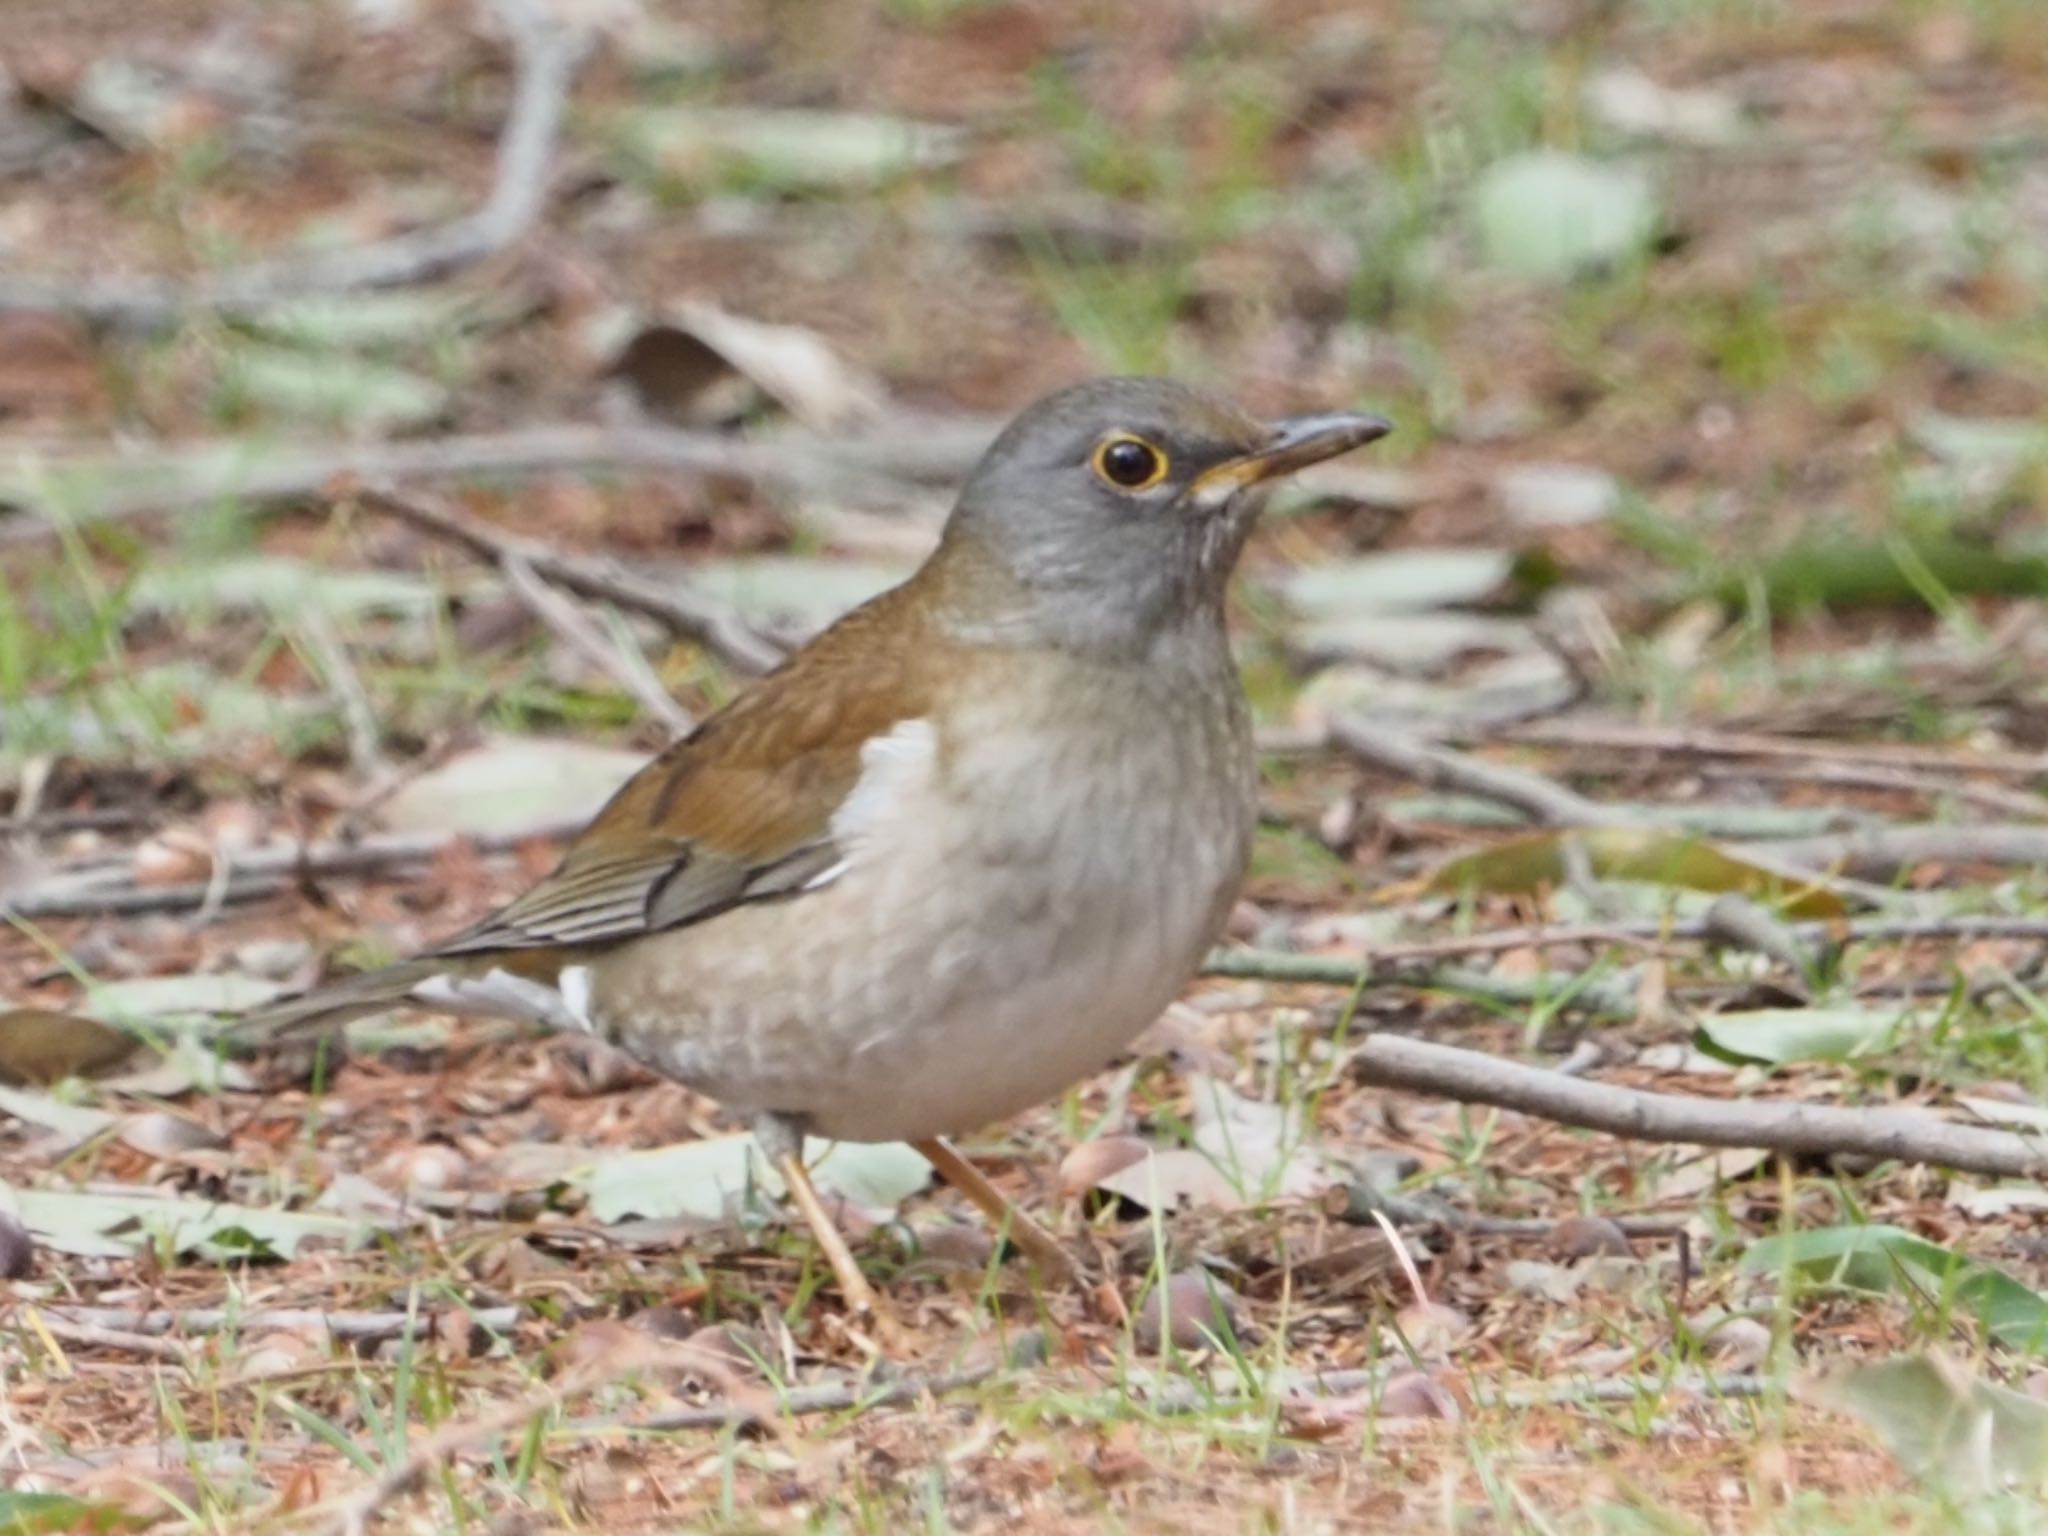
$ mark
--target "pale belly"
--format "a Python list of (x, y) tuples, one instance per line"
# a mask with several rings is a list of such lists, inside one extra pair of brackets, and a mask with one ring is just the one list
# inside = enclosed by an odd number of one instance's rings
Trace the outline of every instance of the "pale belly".
[(1176, 996), (1222, 926), (1242, 875), (1252, 830), (1251, 768), (1240, 732), (1187, 694), (1139, 703), (1148, 728), (1101, 737), (1094, 751), (1050, 750), (1012, 717), (968, 723), (932, 792), (905, 794), (831, 884), (785, 901), (760, 903), (629, 945), (592, 967), (591, 1018), (597, 1029), (652, 1066), (739, 1110), (801, 1117), (817, 1135), (850, 1140), (915, 1139), (970, 1130), (1050, 1098), (1107, 1063)]

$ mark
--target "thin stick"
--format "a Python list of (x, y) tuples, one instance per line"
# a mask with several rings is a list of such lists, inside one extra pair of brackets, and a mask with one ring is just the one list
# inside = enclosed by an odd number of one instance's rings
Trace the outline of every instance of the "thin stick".
[(1801, 838), (1739, 843), (1734, 847), (1811, 868), (1839, 871), (1866, 879), (1889, 880), (1902, 870), (1921, 863), (1980, 864), (2011, 866), (2048, 863), (2048, 827), (2032, 824), (1922, 824), (1880, 827)]
[(1999, 1177), (2041, 1177), (2048, 1172), (2048, 1144), (2010, 1132), (1954, 1123), (1917, 1111), (1754, 1101), (1727, 1101), (1654, 1093), (1574, 1078), (1482, 1053), (1379, 1032), (1358, 1045), (1351, 1060), (1354, 1073), (1365, 1084), (1502, 1108), (1637, 1140), (1762, 1149), (1787, 1154), (1823, 1156), (1845, 1154), (1931, 1165)]
[(417, 283), (477, 263), (511, 246), (533, 225), (544, 205), (568, 90), (589, 45), (588, 35), (550, 20), (537, 0), (492, 0), (512, 50), (516, 75), (512, 102), (499, 139), (493, 187), (482, 207), (448, 222), (368, 244), (264, 260), (186, 280), (145, 277), (114, 277), (90, 280), (31, 277), (0, 278), (0, 311), (48, 311), (75, 314), (97, 321), (147, 327), (163, 326), (189, 311), (248, 312), (293, 299)]
[(374, 482), (506, 479), (553, 473), (675, 472), (727, 476), (764, 487), (825, 492), (876, 507), (901, 507), (917, 499), (916, 487), (931, 469), (910, 441), (820, 438), (784, 432), (745, 438), (656, 427), (620, 427), (570, 423), (421, 440), (256, 447), (238, 440), (188, 444), (138, 452), (47, 455), (0, 440), (0, 502), (22, 506), (38, 516), (0, 524), (0, 544), (49, 538), (63, 519), (79, 523), (211, 507), (230, 500), (254, 504), (305, 500), (341, 476)]
[(402, 1337), (413, 1331), (431, 1332), (445, 1322), (465, 1318), (471, 1326), (502, 1334), (515, 1327), (523, 1313), (517, 1306), (419, 1312), (303, 1309), (287, 1308), (232, 1310), (221, 1308), (153, 1309), (144, 1310), (49, 1304), (40, 1309), (46, 1322), (65, 1321), (68, 1325), (117, 1330), (129, 1335), (206, 1334), (232, 1327), (243, 1335), (274, 1331), (297, 1332), (323, 1330), (336, 1339), (370, 1342)]
[(657, 585), (630, 575), (608, 562), (576, 559), (489, 527), (436, 498), (403, 494), (393, 487), (365, 485), (355, 492), (355, 499), (502, 566), (509, 559), (522, 561), (541, 577), (581, 596), (603, 600), (650, 617), (710, 650), (735, 669), (752, 674), (769, 671), (783, 659), (783, 651), (719, 604), (691, 594), (674, 580)]
[(1554, 719), (1519, 723), (1484, 733), (1489, 737), (1537, 745), (1651, 752), (1669, 755), (1753, 757), (1822, 762), (1865, 761), (1905, 768), (1952, 772), (1997, 774), (2037, 779), (2048, 778), (2048, 754), (1923, 746), (1917, 744), (1795, 739), (1693, 726), (1669, 727), (1617, 722)]
[(93, 1323), (73, 1321), (48, 1310), (30, 1309), (37, 1312), (36, 1328), (55, 1338), (74, 1345), (115, 1350), (157, 1360), (186, 1370), (191, 1366), (190, 1353), (183, 1345), (168, 1339)]
[(661, 723), (675, 739), (688, 735), (696, 722), (659, 682), (640, 654), (612, 641), (586, 611), (535, 572), (529, 561), (521, 554), (509, 553), (499, 563), (509, 588), (556, 636), (599, 668), (633, 698), (644, 713)]
[(1203, 974), (1222, 976), (1342, 986), (1375, 985), (1450, 992), (1514, 1007), (1545, 1004), (1563, 1009), (1627, 1019), (1635, 1018), (1641, 1005), (1637, 978), (1626, 972), (1597, 976), (1577, 972), (1535, 977), (1508, 977), (1450, 966), (1401, 966), (1381, 963), (1378, 957), (1363, 964), (1357, 959), (1238, 948), (1213, 950), (1204, 963)]
[(1329, 740), (1353, 755), (1427, 786), (1461, 791), (1516, 808), (1543, 826), (1614, 825), (1641, 819), (1626, 809), (1604, 805), (1537, 774), (1490, 763), (1426, 743), (1398, 731), (1341, 714), (1329, 720)]
[(429, 862), (450, 848), (468, 842), (480, 853), (504, 853), (534, 841), (557, 840), (579, 831), (584, 821), (552, 818), (507, 832), (480, 834), (395, 834), (345, 842), (269, 844), (235, 853), (227, 881), (188, 882), (158, 887), (137, 887), (132, 882), (132, 851), (123, 850), (16, 887), (0, 888), (0, 913), (31, 918), (190, 910), (214, 902), (238, 902), (275, 894), (295, 880), (342, 875), (363, 875)]
[(383, 767), (380, 726), (360, 676), (327, 614), (317, 602), (308, 604), (293, 620), (342, 717), (352, 767), (361, 778), (374, 778)]

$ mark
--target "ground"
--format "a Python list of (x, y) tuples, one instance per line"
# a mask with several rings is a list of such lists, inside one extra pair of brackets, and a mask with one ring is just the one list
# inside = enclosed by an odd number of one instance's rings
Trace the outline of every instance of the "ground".
[[(17, 1529), (440, 1530), (1911, 1532), (2041, 1529), (2048, 1210), (2025, 1136), (2048, 1118), (2042, 597), (2048, 594), (2048, 10), (2024, 0), (1618, 0), (1614, 3), (794, 3), (14, 0), (0, 51), (0, 1181), (0, 1519)], [(900, 1149), (834, 1149), (821, 1173), (907, 1340), (878, 1352), (716, 1107), (585, 1042), (400, 1012), (329, 1046), (218, 1050), (220, 1013), (461, 929), (550, 867), (562, 833), (644, 754), (733, 695), (765, 658), (909, 568), (995, 422), (1057, 384), (1105, 371), (1173, 372), (1266, 411), (1376, 409), (1398, 430), (1277, 501), (1247, 555), (1231, 618), (1266, 748), (1258, 857), (1224, 947), (1177, 1007), (1104, 1074), (967, 1148), (1085, 1260), (1085, 1281), (1047, 1285)], [(1381, 1042), (1414, 1039), (1708, 1105), (1909, 1110), (1977, 1141), (1924, 1162), (1845, 1142), (1781, 1154), (1561, 1126), (1526, 1104), (1387, 1089)]]

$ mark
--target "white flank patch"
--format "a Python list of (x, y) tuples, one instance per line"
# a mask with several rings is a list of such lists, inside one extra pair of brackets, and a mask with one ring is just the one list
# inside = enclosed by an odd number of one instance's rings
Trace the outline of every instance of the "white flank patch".
[(569, 966), (563, 968), (558, 977), (558, 986), (562, 1001), (575, 1027), (587, 1033), (596, 1033), (591, 1012), (592, 998), (592, 978), (589, 968), (584, 966)]
[[(861, 746), (862, 773), (851, 791), (835, 812), (830, 823), (834, 840), (851, 855), (881, 827), (920, 815), (932, 784), (937, 754), (937, 731), (928, 719), (905, 720), (884, 734), (870, 739)], [(842, 871), (837, 864), (810, 882), (821, 885)]]

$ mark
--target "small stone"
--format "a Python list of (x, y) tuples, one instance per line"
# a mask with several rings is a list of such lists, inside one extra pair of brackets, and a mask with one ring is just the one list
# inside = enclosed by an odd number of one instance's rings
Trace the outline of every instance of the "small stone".
[(1426, 1371), (1405, 1370), (1390, 1377), (1380, 1395), (1378, 1406), (1380, 1416), (1390, 1418), (1433, 1418), (1456, 1422), (1461, 1416), (1457, 1401), (1443, 1385)]
[(1632, 1252), (1628, 1239), (1618, 1224), (1605, 1217), (1578, 1215), (1559, 1220), (1552, 1228), (1549, 1245), (1554, 1255), (1567, 1260), (1601, 1256), (1629, 1257)]
[(1183, 1350), (1210, 1348), (1241, 1334), (1239, 1300), (1230, 1289), (1203, 1269), (1188, 1269), (1174, 1274), (1147, 1294), (1134, 1320), (1135, 1339), (1142, 1350), (1159, 1353), (1166, 1343)]
[(34, 1262), (34, 1244), (26, 1228), (11, 1211), (0, 1210), (0, 1278), (12, 1280), (25, 1278), (32, 1271)]

